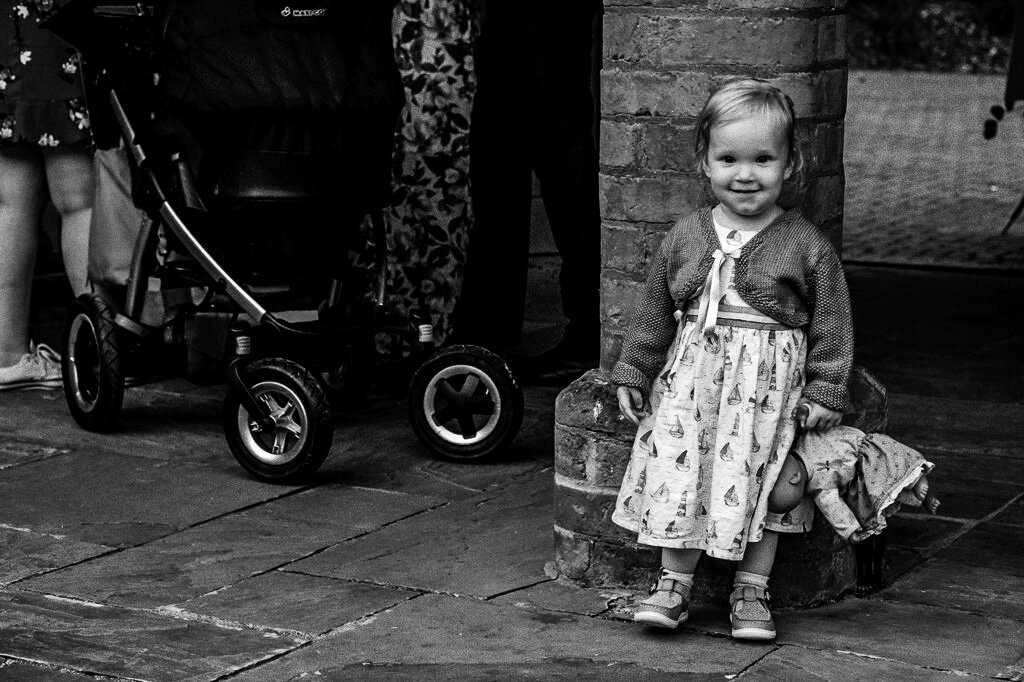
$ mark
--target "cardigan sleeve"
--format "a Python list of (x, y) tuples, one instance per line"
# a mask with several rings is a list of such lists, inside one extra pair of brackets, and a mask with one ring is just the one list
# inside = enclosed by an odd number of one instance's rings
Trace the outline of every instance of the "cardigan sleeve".
[(638, 388), (647, 396), (654, 376), (665, 362), (665, 355), (673, 340), (677, 324), (673, 315), (676, 309), (668, 281), (668, 263), (672, 240), (671, 233), (663, 240), (649, 273), (643, 294), (634, 312), (617, 362), (613, 369), (611, 379), (614, 384)]
[(807, 381), (803, 391), (803, 396), (825, 407), (843, 412), (849, 409), (849, 394), (848, 383), (853, 362), (854, 342), (850, 297), (842, 267), (835, 253), (831, 248), (826, 248), (810, 272), (810, 321), (808, 327), (808, 349), (806, 363)]

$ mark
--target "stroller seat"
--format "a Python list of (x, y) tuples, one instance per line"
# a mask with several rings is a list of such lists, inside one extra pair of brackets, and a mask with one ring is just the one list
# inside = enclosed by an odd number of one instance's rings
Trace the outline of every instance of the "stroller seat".
[(227, 202), (231, 203), (256, 201), (261, 204), (275, 202), (305, 202), (326, 198), (325, 183), (323, 179), (323, 163), (311, 155), (269, 150), (255, 150), (247, 149), (221, 153), (215, 151), (205, 156), (201, 176), (204, 180), (201, 184), (203, 195), (218, 203)]

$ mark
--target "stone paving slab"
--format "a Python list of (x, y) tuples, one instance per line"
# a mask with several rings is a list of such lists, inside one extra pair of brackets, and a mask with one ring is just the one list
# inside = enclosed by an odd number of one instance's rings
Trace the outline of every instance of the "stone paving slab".
[(278, 505), (267, 505), (225, 516), (142, 545), (20, 583), (31, 589), (119, 605), (148, 608), (180, 603), (233, 584), (245, 578), (295, 561), (335, 544), (436, 505), (437, 499), (358, 489), (322, 488), (303, 495), (292, 496)]
[[(418, 449), (407, 440), (369, 442), (355, 446), (342, 457), (326, 462), (319, 480), (406, 493), (438, 496), (453, 501), (463, 500), (494, 492), (512, 483), (525, 480), (552, 468), (553, 435), (543, 448), (535, 449), (527, 454), (517, 452), (492, 462), (470, 463), (451, 462), (437, 459)], [(377, 428), (394, 431), (396, 422), (389, 418), (378, 423)]]
[[(723, 675), (719, 673), (660, 672), (636, 664), (610, 663), (567, 658), (532, 663), (494, 664), (460, 663), (384, 665), (358, 664), (326, 667), (317, 670), (313, 678), (319, 682), (422, 682), (427, 679), (433, 682), (493, 682), (514, 680), (520, 682), (619, 682), (626, 680), (633, 682), (721, 682)], [(311, 679), (308, 675), (300, 673), (295, 676), (287, 678), (287, 682)]]
[(544, 565), (551, 560), (552, 546), (551, 514), (552, 494), (550, 478), (537, 477), (529, 481), (505, 487), (501, 492), (460, 501), (328, 549), (292, 565), (290, 569), (317, 575), (359, 580), (445, 593), (488, 597), (545, 581)]
[(466, 498), (507, 485), (511, 481), (530, 477), (551, 468), (554, 426), (552, 406), (558, 389), (545, 387), (525, 387), (524, 392), (525, 413), (523, 425), (518, 438), (505, 454), (483, 462), (449, 462), (434, 457), (416, 441), (408, 425), (407, 407), (404, 401), (379, 402), (369, 415), (340, 415), (336, 424), (335, 449), (343, 441), (345, 449), (342, 455), (332, 454), (322, 467), (317, 480), (421, 494), (439, 495), (453, 500)]
[(857, 363), (867, 368), (893, 393), (995, 403), (1021, 403), (1024, 399), (1024, 355), (1018, 351), (1024, 344), (1024, 278), (952, 272), (938, 273), (848, 265), (846, 269), (853, 307)]
[(1024, 525), (1024, 495), (1017, 498), (1014, 502), (998, 515), (992, 519), (995, 522), (1016, 525)]
[(154, 456), (180, 462), (204, 463), (225, 469), (234, 463), (224, 438), (221, 423), (222, 386), (191, 387), (183, 380), (169, 380), (126, 390), (124, 410), (114, 431), (110, 433), (92, 433), (79, 428), (70, 415), (62, 391), (30, 391), (4, 402), (5, 419), (0, 434), (29, 440), (45, 432), (48, 437), (48, 445), (76, 450), (97, 449), (143, 457)]
[(0, 470), (16, 465), (69, 453), (69, 448), (56, 447), (51, 444), (34, 439), (30, 440), (10, 438), (0, 434)]
[(278, 498), (269, 503), (238, 513), (258, 524), (264, 521), (285, 523), (291, 526), (295, 534), (329, 542), (350, 536), (350, 530), (371, 531), (446, 504), (445, 498), (433, 495), (404, 493), (385, 489), (374, 489), (350, 486), (324, 485)]
[[(1024, 452), (1019, 457), (1016, 452), (1009, 453), (1005, 451), (995, 454), (981, 452), (969, 446), (935, 448), (927, 446), (920, 449), (926, 458), (936, 465), (936, 473), (941, 468), (950, 472), (954, 471), (973, 478), (980, 482), (988, 482), (994, 485), (1007, 484), (1020, 489), (1024, 488)], [(997, 452), (993, 448), (990, 452)]]
[(763, 658), (739, 678), (746, 682), (811, 681), (832, 682), (863, 682), (867, 680), (888, 680), (904, 682), (950, 682), (951, 676), (947, 673), (890, 660), (861, 656), (849, 651), (826, 651), (794, 646), (783, 646)]
[(429, 594), (408, 601), (252, 671), (237, 676), (240, 682), (289, 680), (304, 674), (317, 680), (314, 674), (360, 663), (379, 665), (467, 664), (516, 666), (573, 660), (612, 665), (633, 664), (655, 671), (724, 676), (737, 674), (772, 650), (773, 646), (740, 644), (726, 638), (702, 637), (683, 632), (652, 633), (628, 624), (583, 616), (496, 605), (471, 599)]
[(1016, 471), (1013, 481), (1020, 480), (1021, 471), (1019, 464), (1024, 458), (1024, 442), (1020, 437), (1024, 432), (1024, 404), (994, 404), (987, 402), (895, 393), (888, 393), (889, 423), (887, 433), (919, 450), (942, 451), (958, 451), (1007, 457), (1006, 480)]
[(236, 517), (222, 520), (168, 536), (141, 546), (113, 554), (19, 583), (19, 587), (98, 602), (141, 608), (151, 608), (180, 603), (235, 583), (251, 575), (267, 571), (322, 549), (324, 544), (315, 539), (295, 535), (293, 525), (262, 520), (258, 522)]
[(963, 532), (965, 527), (965, 521), (944, 518), (925, 514), (913, 514), (902, 512), (890, 518), (888, 522), (888, 537), (887, 541), (889, 547), (901, 547), (912, 550), (925, 551), (939, 544), (946, 544), (955, 536)]
[(79, 542), (49, 535), (36, 533), (26, 529), (18, 529), (7, 527), (0, 527), (0, 547), (3, 547), (3, 560), (0, 564), (0, 587), (31, 576), (97, 556), (112, 551), (109, 547), (89, 543)]
[(940, 552), (936, 556), (879, 594), (883, 598), (932, 605), (1024, 621), (1024, 567), (1017, 552), (1012, 549), (1024, 546), (1024, 527), (1000, 524), (983, 523)]
[(959, 609), (969, 612), (1019, 621), (1024, 621), (1024, 580), (1004, 570), (975, 564), (964, 563), (959, 559), (931, 559), (879, 594), (884, 598), (907, 602)]
[(985, 676), (996, 675), (1020, 657), (1024, 631), (1024, 622), (1000, 617), (926, 605), (907, 604), (871, 599), (848, 599), (841, 602), (807, 610), (787, 610), (776, 617), (779, 644), (792, 644), (818, 649), (849, 651), (931, 669)]
[(608, 613), (612, 603), (633, 597), (633, 591), (611, 588), (583, 588), (564, 580), (553, 580), (491, 599), (496, 604), (543, 610), (564, 612), (594, 616)]
[(889, 584), (920, 564), (934, 552), (936, 548), (950, 543), (958, 536), (964, 533), (968, 522), (963, 520), (924, 515), (900, 513), (890, 519), (882, 580), (884, 584)]
[(96, 680), (95, 676), (80, 674), (72, 671), (56, 669), (51, 667), (19, 661), (7, 660), (9, 661), (0, 661), (0, 679), (21, 682), (92, 682)]
[(275, 498), (288, 492), (289, 488), (255, 482), (233, 471), (224, 475), (203, 466), (176, 463), (156, 464), (147, 458), (83, 449), (41, 462), (34, 462), (8, 469), (0, 479), (0, 523), (68, 537), (76, 540), (115, 547), (138, 544), (233, 510)]
[(230, 672), (283, 653), (303, 643), (304, 639), (273, 633), (223, 627), (165, 617), (147, 612), (65, 600), (24, 592), (1, 592), (0, 597), (0, 655), (31, 661), (44, 661), (49, 665), (91, 674), (152, 681), (214, 680)]
[(225, 588), (183, 603), (180, 607), (182, 612), (193, 613), (259, 628), (298, 631), (312, 636), (322, 634), (336, 628), (394, 606), (422, 593), (293, 573), (278, 570), (243, 580)]

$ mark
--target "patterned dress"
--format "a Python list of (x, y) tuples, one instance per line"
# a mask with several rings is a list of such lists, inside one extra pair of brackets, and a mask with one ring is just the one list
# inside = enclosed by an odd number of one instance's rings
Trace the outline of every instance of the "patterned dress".
[(0, 145), (27, 142), (44, 146), (54, 146), (87, 142), (89, 138), (89, 121), (84, 103), (79, 66), (79, 57), (74, 49), (54, 34), (39, 27), (38, 23), (54, 10), (53, 0), (23, 0), (15, 3), (0, 3), (0, 8), (7, 9), (0, 17), (0, 45), (4, 51), (0, 55)]
[(715, 224), (721, 245), (699, 301), (692, 302), (684, 315), (680, 312), (678, 331), (664, 367), (650, 390), (652, 413), (641, 422), (613, 515), (613, 522), (637, 533), (639, 544), (684, 549), (699, 549), (716, 558), (740, 560), (748, 542), (759, 541), (765, 528), (782, 532), (803, 532), (810, 528), (814, 510), (805, 498), (796, 509), (782, 516), (767, 512), (767, 499), (793, 442), (796, 427), (791, 415), (802, 394), (806, 348), (805, 332), (781, 324), (748, 306), (734, 289), (732, 281), (734, 259), (754, 232), (727, 231)]

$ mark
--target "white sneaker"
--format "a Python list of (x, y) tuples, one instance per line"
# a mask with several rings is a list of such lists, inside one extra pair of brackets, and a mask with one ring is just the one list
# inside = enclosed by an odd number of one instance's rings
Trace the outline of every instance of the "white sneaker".
[(20, 389), (55, 389), (61, 387), (61, 359), (59, 354), (46, 344), (30, 344), (30, 351), (22, 356), (14, 366), (0, 368), (0, 391)]

